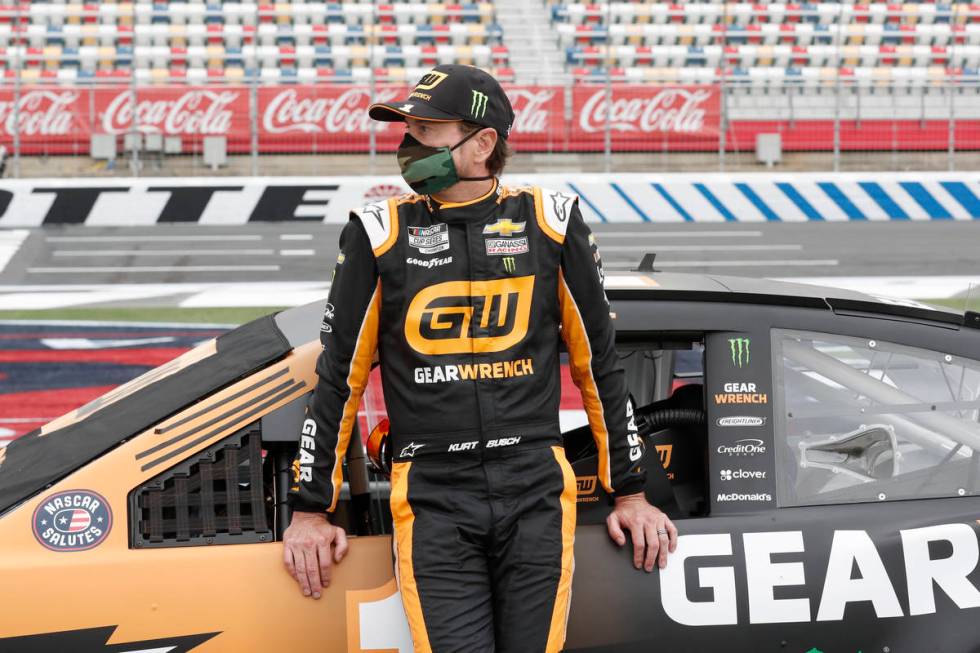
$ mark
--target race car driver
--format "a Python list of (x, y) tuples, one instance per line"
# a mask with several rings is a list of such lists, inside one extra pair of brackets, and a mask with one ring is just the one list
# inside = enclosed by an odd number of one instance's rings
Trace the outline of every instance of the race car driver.
[(285, 534), (284, 563), (306, 594), (317, 599), (348, 547), (344, 531), (327, 520), (337, 503), (342, 481), (342, 463), (373, 358), (378, 355), (394, 454), (390, 500), (394, 526), (397, 576), (416, 651), (523, 652), (559, 651), (563, 645), (571, 590), (576, 501), (576, 480), (562, 450), (558, 418), (560, 394), (559, 336), (566, 344), (572, 376), (579, 388), (597, 446), (600, 481), (616, 502), (607, 522), (609, 535), (622, 547), (630, 530), (636, 568), (664, 567), (678, 533), (668, 518), (643, 497), (644, 472), (636, 467), (644, 447), (636, 430), (623, 372), (618, 362), (598, 251), (573, 195), (534, 187), (504, 187), (498, 182), (515, 113), (496, 79), (469, 65), (440, 65), (423, 77), (404, 102), (372, 105), (369, 116), (377, 120), (406, 122), (407, 130), (397, 154), (403, 177), (415, 192), (354, 210), (340, 237), (341, 249), (321, 330), (323, 350), (317, 361), (318, 383), (308, 405), (289, 500), (295, 513)]

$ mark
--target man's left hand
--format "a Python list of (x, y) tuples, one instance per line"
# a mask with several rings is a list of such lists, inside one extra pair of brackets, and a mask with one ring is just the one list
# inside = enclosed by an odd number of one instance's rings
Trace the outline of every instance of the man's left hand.
[(623, 530), (629, 530), (632, 537), (634, 550), (633, 559), (635, 568), (639, 569), (642, 565), (647, 572), (652, 572), (656, 563), (662, 569), (666, 567), (668, 552), (674, 552), (677, 545), (678, 531), (672, 522), (662, 511), (648, 503), (643, 492), (615, 498), (615, 510), (606, 518), (609, 536), (620, 546), (626, 545), (626, 537)]

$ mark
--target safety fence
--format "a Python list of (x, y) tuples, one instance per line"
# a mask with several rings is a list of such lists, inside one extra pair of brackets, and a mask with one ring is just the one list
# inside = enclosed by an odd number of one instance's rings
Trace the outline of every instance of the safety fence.
[[(585, 220), (597, 222), (709, 223), (742, 222), (804, 222), (946, 220), (980, 220), (980, 172), (967, 173), (919, 173), (683, 174), (505, 175), (503, 183), (513, 185), (536, 184), (577, 195)], [(0, 228), (77, 224), (93, 226), (147, 226), (157, 224), (188, 223), (220, 225), (286, 221), (344, 223), (351, 209), (408, 191), (399, 176), (351, 176), (343, 177), (291, 177), (161, 178), (0, 180)]]

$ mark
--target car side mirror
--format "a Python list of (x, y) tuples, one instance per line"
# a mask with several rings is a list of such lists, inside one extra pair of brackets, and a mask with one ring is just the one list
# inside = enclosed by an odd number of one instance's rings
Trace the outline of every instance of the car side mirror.
[(876, 424), (863, 427), (848, 433), (800, 443), (801, 454), (800, 466), (804, 468), (816, 468), (849, 475), (867, 482), (895, 477), (899, 472), (899, 462), (901, 455), (898, 449), (897, 440), (892, 425)]

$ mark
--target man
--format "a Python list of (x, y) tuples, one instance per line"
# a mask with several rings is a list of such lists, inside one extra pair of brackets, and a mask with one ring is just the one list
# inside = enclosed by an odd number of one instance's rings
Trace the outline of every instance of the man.
[(667, 517), (643, 498), (644, 472), (635, 466), (642, 453), (622, 370), (618, 364), (598, 253), (573, 196), (532, 187), (502, 188), (496, 178), (505, 163), (513, 110), (500, 85), (490, 75), (469, 66), (443, 65), (426, 74), (403, 103), (372, 105), (372, 119), (406, 122), (407, 132), (397, 154), (403, 177), (416, 192), (354, 211), (341, 236), (341, 251), (321, 332), (323, 351), (317, 362), (318, 383), (308, 408), (290, 501), (295, 513), (285, 536), (285, 563), (306, 594), (318, 598), (348, 547), (343, 530), (328, 523), (342, 484), (341, 457), (347, 446), (375, 351), (379, 353), (394, 456), (391, 493), (397, 576), (416, 651), (550, 652), (562, 649), (571, 589), (576, 496), (575, 476), (564, 456), (558, 422), (560, 391), (559, 336), (566, 342), (572, 375), (578, 385), (599, 451), (599, 478), (616, 503), (607, 521), (610, 535), (622, 547), (630, 530), (634, 545), (634, 565), (650, 571), (676, 546), (676, 529)]

